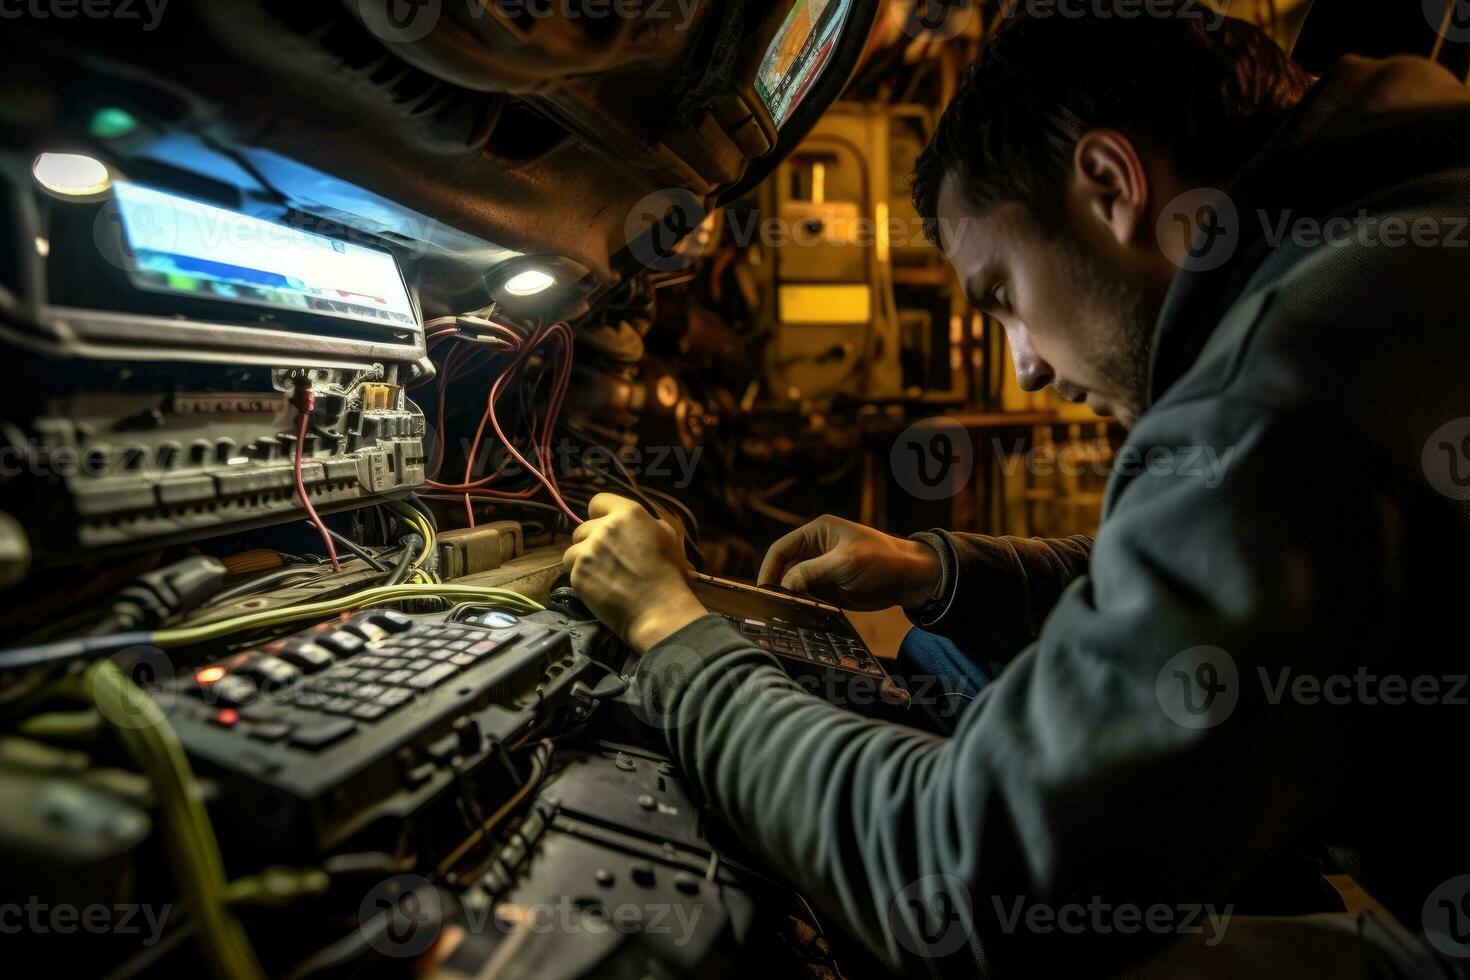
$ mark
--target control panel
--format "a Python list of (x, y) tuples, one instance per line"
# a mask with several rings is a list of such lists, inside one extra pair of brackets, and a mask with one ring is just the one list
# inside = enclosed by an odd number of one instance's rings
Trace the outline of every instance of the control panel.
[(228, 847), (248, 850), (253, 859), (300, 860), (331, 852), (377, 823), (387, 836), (462, 777), (562, 712), (589, 660), (573, 649), (573, 632), (550, 612), (521, 616), (497, 609), (481, 623), (418, 619), (390, 611), (367, 611), (207, 663), (153, 693), (166, 703), (179, 737), (200, 775), (209, 778), (231, 804), (214, 816)]

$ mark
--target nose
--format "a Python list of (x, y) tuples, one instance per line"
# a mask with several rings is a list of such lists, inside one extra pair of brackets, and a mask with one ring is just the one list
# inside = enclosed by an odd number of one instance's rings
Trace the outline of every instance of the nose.
[(1055, 371), (1034, 349), (1023, 326), (1016, 325), (1005, 328), (1016, 372), (1018, 384), (1022, 390), (1029, 392), (1042, 390), (1055, 381)]

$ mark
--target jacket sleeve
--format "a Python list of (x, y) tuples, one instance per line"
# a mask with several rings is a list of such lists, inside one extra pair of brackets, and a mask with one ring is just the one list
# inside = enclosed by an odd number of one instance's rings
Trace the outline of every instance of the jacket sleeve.
[[(1056, 975), (1059, 969), (1129, 963), (1191, 927), (1209, 932), (1238, 886), (1272, 853), (1295, 842), (1342, 802), (1351, 767), (1321, 761), (1354, 758), (1376, 727), (1357, 707), (1283, 696), (1282, 676), (1352, 674), (1360, 664), (1378, 670), (1398, 652), (1404, 594), (1403, 511), (1350, 437), (1327, 420), (1280, 416), (1251, 406), (1188, 403), (1148, 414), (1130, 441), (1177, 461), (1114, 482), (1088, 573), (1070, 585), (1035, 642), (972, 702), (949, 740), (866, 718), (811, 697), (715, 616), (698, 620), (653, 649), (638, 669), (639, 692), (673, 757), (732, 828), (799, 889), (891, 965), (910, 974)], [(1226, 465), (1192, 469), (1197, 451)]]
[(939, 551), (943, 573), (935, 595), (925, 607), (909, 615), (912, 622), (927, 631), (944, 635), (1001, 666), (1007, 662), (1038, 637), (1042, 625), (1068, 585), (1087, 571), (1093, 538), (1080, 535), (1057, 539), (1000, 537), (935, 530), (913, 536)]

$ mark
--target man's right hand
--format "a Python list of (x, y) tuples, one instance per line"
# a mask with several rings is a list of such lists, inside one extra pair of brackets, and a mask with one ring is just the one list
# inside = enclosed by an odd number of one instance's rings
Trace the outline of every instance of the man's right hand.
[(937, 588), (941, 574), (940, 558), (933, 548), (921, 542), (892, 536), (827, 514), (780, 538), (767, 552), (759, 574), (760, 585), (777, 584), (790, 591), (805, 593), (849, 610), (872, 611), (897, 605), (910, 609), (921, 607)]

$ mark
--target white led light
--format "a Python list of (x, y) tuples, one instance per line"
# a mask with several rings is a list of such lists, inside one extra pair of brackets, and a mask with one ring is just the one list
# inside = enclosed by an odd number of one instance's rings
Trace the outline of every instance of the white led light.
[(112, 178), (107, 166), (95, 158), (79, 154), (61, 153), (41, 153), (33, 162), (33, 176), (42, 187), (54, 194), (69, 197), (89, 197), (103, 193), (111, 186)]
[(506, 293), (516, 296), (527, 296), (539, 293), (554, 285), (555, 281), (554, 277), (547, 272), (537, 269), (529, 269), (516, 274), (506, 281), (503, 288)]

